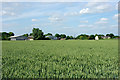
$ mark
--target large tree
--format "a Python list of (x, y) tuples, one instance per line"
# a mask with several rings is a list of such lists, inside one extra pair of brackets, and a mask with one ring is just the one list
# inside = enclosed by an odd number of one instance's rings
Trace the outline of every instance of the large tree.
[(8, 35), (10, 34), (6, 32), (2, 32), (2, 40), (9, 40), (10, 35)]
[(62, 38), (66, 38), (66, 35), (65, 34), (61, 34), (60, 37)]
[(47, 33), (46, 36), (52, 36), (52, 33)]
[(70, 36), (68, 36), (67, 35), (66, 40), (70, 39)]
[(111, 36), (108, 34), (106, 34), (106, 36)]
[(33, 28), (33, 36), (34, 40), (40, 40), (44, 39), (44, 35), (42, 34), (44, 34), (41, 29), (40, 31), (39, 28)]
[(89, 35), (83, 34), (79, 35), (75, 38), (79, 39), (83, 39), (82, 40), (90, 38), (89, 37)]
[(55, 34), (55, 37), (60, 37), (60, 35), (59, 34)]
[(112, 33), (109, 34), (110, 38), (114, 38), (114, 34)]
[(114, 38), (114, 34), (112, 33), (108, 34), (105, 35), (111, 37), (109, 38)]
[(9, 32), (9, 36), (14, 36), (14, 33), (13, 32)]
[(70, 39), (73, 39), (73, 36), (70, 36)]
[(30, 33), (30, 36), (33, 36), (33, 33)]
[(95, 39), (95, 36), (94, 35), (90, 35), (89, 39), (91, 40)]
[(28, 37), (28, 34), (24, 34), (23, 36)]

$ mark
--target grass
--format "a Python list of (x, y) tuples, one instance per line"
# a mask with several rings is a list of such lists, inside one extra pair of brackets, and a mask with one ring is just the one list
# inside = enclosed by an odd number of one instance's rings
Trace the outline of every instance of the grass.
[(101, 40), (97, 41), (91, 40), (48, 40), (41, 40), (39, 41), (3, 41), (2, 44), (2, 76), (5, 78), (51, 78), (97, 78), (118, 78), (118, 40)]

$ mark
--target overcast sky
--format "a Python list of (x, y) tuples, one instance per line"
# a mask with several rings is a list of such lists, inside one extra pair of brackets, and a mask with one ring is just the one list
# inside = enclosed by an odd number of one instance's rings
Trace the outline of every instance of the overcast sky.
[(87, 34), (102, 34), (113, 33), (117, 35), (118, 33), (118, 24), (117, 19), (118, 15), (117, 2), (4, 2), (6, 3), (2, 3), (2, 10), (0, 13), (3, 13), (1, 14), (0, 14), (2, 18), (2, 31), (10, 32), (11, 31), (15, 33), (17, 35), (21, 35), (27, 33), (31, 33), (33, 28), (39, 28), (45, 33), (51, 33), (53, 34), (58, 33), (63, 34), (70, 35)]

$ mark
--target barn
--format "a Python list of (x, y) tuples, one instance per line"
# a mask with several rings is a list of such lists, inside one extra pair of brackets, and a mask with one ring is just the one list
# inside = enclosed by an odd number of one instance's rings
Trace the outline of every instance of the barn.
[(28, 40), (28, 38), (24, 36), (11, 36), (10, 39), (13, 40)]
[(28, 36), (28, 40), (33, 40), (33, 36)]
[(54, 36), (45, 36), (45, 38), (48, 38), (52, 40), (57, 40), (58, 38)]

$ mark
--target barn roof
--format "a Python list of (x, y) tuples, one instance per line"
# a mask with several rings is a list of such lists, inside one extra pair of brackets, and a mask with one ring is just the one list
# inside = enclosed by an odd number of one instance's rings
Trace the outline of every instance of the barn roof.
[(26, 37), (24, 36), (11, 36), (8, 38), (12, 38), (21, 37)]

